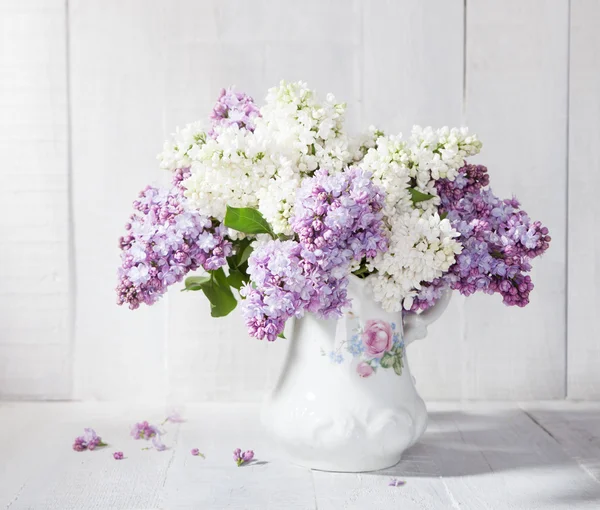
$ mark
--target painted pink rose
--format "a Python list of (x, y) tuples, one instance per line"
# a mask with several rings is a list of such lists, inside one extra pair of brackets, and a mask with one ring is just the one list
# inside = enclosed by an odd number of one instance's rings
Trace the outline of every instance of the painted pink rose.
[(360, 377), (368, 377), (374, 373), (373, 369), (368, 363), (364, 362), (360, 362), (357, 366), (357, 372)]
[(385, 352), (391, 349), (393, 341), (393, 336), (391, 327), (389, 323), (381, 320), (367, 320), (365, 326), (362, 336), (362, 340), (365, 346), (365, 350), (367, 354), (374, 358), (381, 358)]

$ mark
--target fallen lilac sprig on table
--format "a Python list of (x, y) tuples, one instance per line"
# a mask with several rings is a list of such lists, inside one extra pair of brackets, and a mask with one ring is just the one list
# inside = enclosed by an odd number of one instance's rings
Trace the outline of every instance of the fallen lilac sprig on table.
[(131, 435), (135, 440), (142, 439), (148, 440), (160, 434), (160, 430), (155, 426), (151, 425), (146, 421), (145, 421), (134, 424), (131, 431)]
[(123, 452), (119, 451), (113, 453), (113, 456), (115, 460), (123, 460), (124, 458), (124, 456)]
[(254, 457), (254, 453), (251, 449), (242, 453), (241, 448), (236, 448), (233, 453), (234, 455), (233, 457), (238, 467), (244, 464), (250, 463)]
[(198, 448), (193, 448), (191, 451), (191, 455), (194, 456), (199, 456), (203, 458), (205, 458), (205, 456), (204, 454), (200, 452)]
[(107, 446), (107, 444), (102, 441), (101, 437), (97, 435), (94, 429), (90, 428), (84, 428), (84, 436), (78, 436), (75, 440), (73, 444), (73, 450), (80, 452), (86, 450), (86, 449), (92, 451), (99, 447)]
[(388, 486), (398, 487), (403, 486), (406, 484), (406, 481), (395, 479), (397, 478), (392, 478), (388, 484)]

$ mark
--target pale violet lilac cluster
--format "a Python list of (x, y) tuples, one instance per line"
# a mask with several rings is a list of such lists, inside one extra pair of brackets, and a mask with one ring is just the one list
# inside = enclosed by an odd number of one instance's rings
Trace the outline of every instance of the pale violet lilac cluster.
[(283, 331), (286, 321), (291, 317), (300, 317), (306, 312), (313, 312), (324, 318), (339, 316), (349, 303), (346, 292), (351, 265), (373, 257), (387, 248), (382, 212), (384, 197), (381, 191), (370, 179), (370, 175), (357, 168), (352, 168), (337, 174), (321, 169), (311, 178), (305, 180), (296, 198), (295, 216), (290, 221), (298, 240), (271, 240), (257, 246), (250, 257), (248, 271), (251, 281), (242, 291), (244, 297), (243, 312), (250, 335), (260, 339), (275, 340)]
[(118, 304), (127, 304), (132, 309), (138, 308), (141, 303), (152, 304), (164, 293), (169, 286), (182, 280), (188, 272), (198, 269), (213, 270), (225, 265), (227, 256), (231, 253), (231, 244), (225, 237), (226, 230), (221, 224), (186, 207), (185, 200), (176, 186), (170, 190), (148, 186), (140, 194), (138, 199), (133, 204), (135, 212), (126, 226), (127, 234), (120, 239), (121, 256), (122, 264), (119, 270), (119, 283), (117, 288)]
[(241, 92), (237, 92), (232, 88), (222, 89), (210, 117), (212, 126), (208, 136), (215, 138), (219, 127), (226, 127), (235, 125), (239, 128), (244, 128), (250, 131), (254, 131), (256, 119), (260, 116), (260, 110), (257, 106), (252, 98), (246, 94)]
[(364, 258), (374, 258), (378, 253), (387, 251), (387, 242), (383, 220), (384, 193), (371, 179), (371, 174), (356, 167), (352, 167), (341, 173), (331, 173), (324, 169), (317, 171), (313, 178), (305, 180), (297, 194), (295, 204), (295, 213), (290, 224), (305, 248), (319, 256), (324, 253), (328, 262), (339, 257), (360, 262)]

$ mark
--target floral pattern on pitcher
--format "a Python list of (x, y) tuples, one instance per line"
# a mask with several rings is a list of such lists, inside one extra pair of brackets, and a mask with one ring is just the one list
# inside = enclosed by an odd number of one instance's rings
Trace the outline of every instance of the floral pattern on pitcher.
[(363, 326), (359, 324), (353, 331), (349, 339), (345, 340), (329, 353), (322, 351), (322, 355), (327, 355), (332, 363), (342, 364), (347, 357), (359, 360), (355, 370), (360, 377), (371, 377), (379, 368), (386, 369), (392, 368), (397, 375), (402, 375), (404, 350), (404, 342), (397, 330), (396, 323), (375, 319), (369, 319)]

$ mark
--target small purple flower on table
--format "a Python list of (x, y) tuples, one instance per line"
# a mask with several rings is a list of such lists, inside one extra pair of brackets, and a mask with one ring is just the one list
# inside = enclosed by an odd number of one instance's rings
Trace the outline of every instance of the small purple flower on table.
[(407, 481), (399, 480), (396, 478), (392, 478), (388, 484), (388, 486), (398, 487), (403, 486), (407, 483), (405, 482)]
[(254, 451), (250, 450), (242, 452), (240, 448), (236, 448), (233, 453), (233, 457), (238, 467), (244, 464), (250, 463), (254, 458)]
[(133, 438), (137, 440), (142, 439), (148, 440), (160, 434), (159, 429), (155, 426), (151, 425), (146, 421), (135, 423), (130, 433)]
[(119, 451), (113, 453), (113, 458), (116, 460), (123, 460), (124, 456), (123, 452)]
[(86, 449), (92, 451), (99, 447), (106, 446), (106, 443), (102, 442), (101, 437), (97, 435), (94, 429), (90, 428), (84, 428), (84, 435), (77, 437), (74, 442), (73, 446), (73, 450), (80, 452), (86, 450)]
[(191, 455), (194, 456), (198, 456), (204, 458), (205, 458), (205, 455), (200, 452), (198, 448), (193, 448), (191, 451)]

